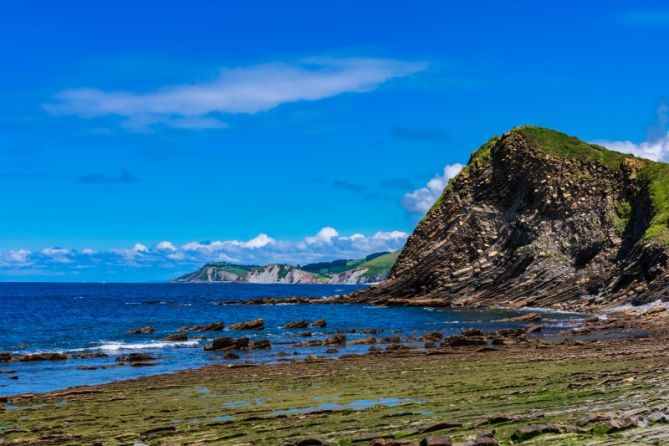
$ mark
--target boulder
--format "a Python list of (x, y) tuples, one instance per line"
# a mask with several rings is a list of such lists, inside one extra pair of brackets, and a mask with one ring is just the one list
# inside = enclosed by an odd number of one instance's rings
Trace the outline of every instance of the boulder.
[(325, 342), (326, 345), (337, 345), (342, 346), (346, 344), (347, 340), (346, 335), (342, 334), (336, 334), (326, 339)]
[(425, 438), (420, 441), (420, 446), (452, 446), (452, 441), (450, 437), (446, 436), (431, 436)]
[(117, 358), (116, 361), (121, 362), (132, 362), (149, 361), (157, 359), (157, 358), (150, 354), (146, 353), (130, 353), (129, 355), (123, 356)]
[(271, 349), (271, 344), (269, 340), (257, 340), (259, 341), (255, 341), (250, 344), (250, 349), (255, 350), (267, 350)]
[(325, 319), (320, 319), (313, 321), (310, 325), (311, 327), (318, 328), (322, 328), (327, 326), (327, 323)]
[(235, 339), (228, 337), (219, 337), (213, 339), (212, 343), (205, 346), (204, 349), (207, 350), (219, 350), (230, 349), (234, 348), (235, 344)]
[(144, 326), (146, 327), (139, 328), (132, 330), (127, 331), (127, 334), (135, 335), (140, 334), (150, 334), (154, 332), (155, 331), (154, 327), (150, 326)]
[(445, 346), (457, 347), (462, 346), (476, 346), (487, 345), (487, 340), (483, 337), (475, 336), (453, 335), (448, 337), (443, 341), (442, 345)]
[(11, 353), (6, 352), (2, 352), (1, 354), (0, 352), (0, 362), (4, 362), (11, 361), (12, 357)]
[(562, 426), (555, 424), (533, 424), (526, 426), (522, 427), (517, 430), (511, 435), (511, 439), (515, 442), (520, 442), (525, 441), (540, 435), (548, 433), (562, 433)]
[(229, 326), (229, 330), (264, 330), (264, 321), (261, 317), (261, 319), (251, 320), (253, 321), (242, 322)]
[(60, 353), (50, 353), (40, 353), (23, 356), (18, 359), (22, 362), (43, 361), (62, 360), (67, 360), (67, 355)]
[(368, 344), (375, 344), (377, 343), (377, 339), (372, 337), (367, 337), (369, 338), (363, 338), (350, 341), (348, 342), (353, 345)]
[(306, 328), (309, 326), (309, 322), (306, 320), (297, 320), (299, 321), (295, 321), (289, 322), (283, 326), (283, 328), (290, 329), (302, 328)]
[(189, 336), (185, 333), (176, 333), (178, 334), (173, 334), (163, 338), (163, 341), (168, 341), (172, 342), (181, 341), (187, 341)]
[(201, 325), (189, 326), (181, 327), (178, 331), (187, 332), (196, 332), (217, 331), (221, 331), (224, 329), (225, 325), (223, 321), (215, 322), (209, 324)]

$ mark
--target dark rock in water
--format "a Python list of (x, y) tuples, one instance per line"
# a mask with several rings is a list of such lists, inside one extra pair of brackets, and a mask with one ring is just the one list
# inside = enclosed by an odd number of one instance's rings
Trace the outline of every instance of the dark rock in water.
[(327, 323), (325, 319), (318, 319), (320, 320), (316, 320), (311, 323), (310, 326), (316, 328), (322, 328), (327, 326)]
[(140, 362), (130, 362), (129, 364), (134, 367), (145, 367), (154, 366), (157, 364), (153, 362), (138, 361)]
[(135, 335), (140, 334), (150, 334), (154, 332), (155, 331), (154, 327), (150, 326), (144, 326), (146, 327), (139, 328), (132, 330), (128, 330), (127, 334)]
[(328, 348), (326, 351), (327, 354), (333, 354), (338, 353), (338, 349), (334, 348)]
[(542, 330), (542, 326), (538, 325), (531, 325), (527, 327), (527, 329), (526, 333), (528, 334), (541, 332)]
[(342, 334), (337, 334), (327, 338), (324, 343), (327, 345), (337, 345), (341, 346), (346, 344), (347, 340), (346, 335)]
[(77, 366), (76, 369), (79, 370), (89, 371), (92, 370), (96, 370), (99, 368), (95, 366)]
[(364, 329), (363, 332), (364, 334), (375, 335), (380, 333), (384, 330), (371, 328), (369, 329)]
[(239, 359), (240, 358), (239, 354), (233, 352), (229, 352), (225, 354), (224, 359), (233, 360)]
[(669, 173), (669, 164), (655, 162), (608, 150), (555, 131), (537, 127), (523, 126), (491, 139), (473, 153), (467, 165), (447, 186), (440, 197), (413, 231), (386, 281), (352, 294), (342, 301), (389, 305), (547, 307), (575, 310), (597, 309), (612, 304), (644, 304), (669, 298), (669, 228), (665, 222), (669, 203), (652, 191), (664, 190)]
[(1, 354), (0, 352), (0, 362), (5, 362), (10, 361), (12, 360), (12, 356), (11, 353), (6, 352), (2, 352)]
[(469, 328), (467, 329), (463, 329), (461, 335), (467, 337), (478, 337), (483, 336), (483, 332), (479, 329), (473, 328)]
[(267, 350), (271, 349), (271, 344), (269, 340), (257, 340), (259, 341), (255, 341), (250, 344), (250, 349), (255, 350)]
[(39, 353), (37, 354), (32, 354), (24, 356), (19, 357), (19, 361), (23, 362), (40, 361), (57, 361), (69, 359), (66, 355), (61, 353)]
[(425, 341), (438, 341), (442, 339), (443, 339), (443, 334), (439, 332), (432, 332), (424, 335), (423, 337)]
[(301, 328), (305, 328), (309, 326), (309, 321), (305, 320), (298, 320), (300, 321), (296, 321), (290, 322), (284, 325), (283, 328), (290, 329)]
[(367, 337), (369, 338), (362, 338), (349, 341), (349, 344), (355, 345), (366, 344), (375, 344), (379, 341), (377, 339), (372, 337)]
[(520, 442), (525, 441), (540, 435), (548, 433), (562, 433), (562, 426), (555, 424), (534, 424), (532, 425), (524, 426), (515, 431), (511, 436), (511, 440), (515, 442)]
[(13, 375), (11, 376), (7, 379), (14, 380), (18, 380), (19, 378), (19, 376), (17, 375)]
[(170, 335), (164, 338), (163, 337), (163, 341), (168, 341), (172, 342), (181, 341), (187, 341), (189, 336), (185, 333), (178, 333), (176, 334)]
[(380, 347), (376, 346), (370, 346), (368, 349), (369, 352), (372, 353), (378, 353), (382, 351), (382, 349)]
[(213, 339), (211, 344), (206, 345), (204, 348), (206, 350), (244, 350), (248, 349), (249, 345), (249, 338), (245, 337), (240, 338), (236, 339), (229, 337), (220, 337)]
[(150, 354), (146, 353), (130, 353), (130, 354), (116, 358), (116, 361), (121, 362), (130, 362), (128, 363), (144, 362), (156, 360), (157, 358)]
[(234, 324), (228, 327), (231, 330), (264, 330), (264, 319), (256, 319), (256, 320)]
[(306, 332), (299, 333), (299, 335), (297, 336), (304, 337), (310, 337), (312, 336), (312, 332), (308, 331), (304, 331)]
[(401, 337), (399, 336), (393, 336), (391, 337), (382, 337), (377, 340), (381, 343), (400, 343), (401, 341)]
[(99, 358), (106, 357), (110, 356), (106, 353), (102, 352), (94, 352), (90, 353), (86, 353), (76, 354), (71, 355), (71, 358), (76, 359), (82, 359)]
[(436, 346), (435, 342), (433, 342), (429, 341), (424, 344), (424, 348), (427, 349), (431, 349), (436, 347)]
[(420, 441), (420, 446), (452, 446), (452, 441), (450, 437), (446, 436), (431, 436), (425, 438)]
[(221, 322), (214, 322), (209, 324), (190, 326), (181, 327), (178, 331), (185, 332), (195, 332), (218, 331), (222, 331), (225, 326), (224, 322), (220, 321)]

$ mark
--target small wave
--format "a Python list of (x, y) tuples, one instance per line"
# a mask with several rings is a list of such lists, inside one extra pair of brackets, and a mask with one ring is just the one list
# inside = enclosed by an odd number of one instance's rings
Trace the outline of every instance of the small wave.
[(128, 305), (141, 305), (141, 303), (137, 302), (126, 302), (123, 304)]
[(558, 314), (579, 315), (585, 315), (586, 313), (579, 312), (566, 310), (561, 310), (543, 307), (523, 307), (516, 310), (519, 312), (533, 312), (551, 314)]
[(423, 310), (433, 312), (431, 311), (435, 311), (435, 308), (431, 307), (422, 307)]
[(124, 350), (156, 349), (169, 347), (190, 346), (198, 345), (200, 341), (194, 340), (189, 341), (172, 342), (162, 341), (158, 341), (143, 343), (136, 343), (114, 342), (102, 341), (98, 348), (99, 350), (113, 352)]

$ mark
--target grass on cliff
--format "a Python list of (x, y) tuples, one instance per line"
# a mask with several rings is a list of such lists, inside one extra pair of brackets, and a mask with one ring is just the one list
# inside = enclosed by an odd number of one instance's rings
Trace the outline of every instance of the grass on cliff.
[(362, 263), (355, 269), (367, 268), (366, 276), (371, 277), (377, 277), (383, 275), (387, 275), (396, 262), (399, 256), (400, 250), (391, 252)]

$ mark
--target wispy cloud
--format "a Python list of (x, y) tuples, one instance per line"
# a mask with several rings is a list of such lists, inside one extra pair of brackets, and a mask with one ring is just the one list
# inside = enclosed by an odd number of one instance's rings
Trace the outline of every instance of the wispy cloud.
[(635, 143), (627, 140), (621, 141), (597, 140), (592, 142), (603, 146), (609, 149), (625, 153), (629, 153), (639, 157), (659, 161), (669, 161), (669, 132), (667, 130), (669, 106), (664, 102), (656, 107), (657, 123), (647, 129), (647, 135), (646, 140), (639, 143)]
[(448, 139), (448, 135), (438, 130), (421, 128), (411, 128), (399, 125), (396, 125), (391, 128), (391, 135), (397, 139), (425, 141), (436, 141)]
[(55, 97), (55, 101), (44, 105), (45, 109), (55, 115), (75, 115), (85, 118), (109, 116), (119, 117), (125, 127), (140, 129), (158, 125), (195, 129), (226, 127), (226, 123), (220, 117), (226, 114), (252, 114), (272, 109), (282, 104), (300, 101), (314, 101), (346, 93), (369, 92), (390, 79), (407, 76), (426, 69), (426, 63), (374, 58), (312, 58), (293, 62), (279, 62), (222, 69), (217, 77), (210, 81), (197, 84), (164, 86), (154, 91), (143, 92), (129, 91), (105, 91), (94, 88), (80, 88), (61, 91)]
[(60, 247), (50, 247), (37, 251), (21, 249), (0, 252), (0, 276), (17, 276), (26, 277), (32, 274), (46, 275), (75, 276), (86, 270), (122, 271), (147, 269), (174, 270), (194, 269), (209, 261), (226, 261), (244, 264), (259, 264), (277, 262), (300, 264), (340, 258), (361, 258), (371, 253), (397, 250), (403, 246), (409, 234), (402, 231), (380, 231), (370, 235), (357, 233), (347, 236), (342, 235), (334, 228), (327, 226), (310, 236), (297, 240), (279, 240), (262, 233), (248, 240), (191, 241), (180, 245), (164, 240), (152, 246), (138, 242), (127, 248), (96, 250), (89, 248), (79, 250)]
[(443, 174), (437, 175), (428, 182), (426, 186), (405, 194), (401, 201), (402, 206), (410, 213), (417, 214), (423, 214), (429, 210), (442, 193), (449, 180), (457, 175), (461, 171), (464, 165), (457, 163), (444, 166)]
[(138, 177), (126, 170), (122, 170), (119, 175), (115, 176), (97, 173), (91, 173), (80, 176), (76, 178), (76, 182), (84, 184), (99, 184), (122, 183), (131, 183), (139, 181)]

